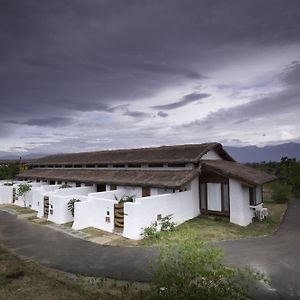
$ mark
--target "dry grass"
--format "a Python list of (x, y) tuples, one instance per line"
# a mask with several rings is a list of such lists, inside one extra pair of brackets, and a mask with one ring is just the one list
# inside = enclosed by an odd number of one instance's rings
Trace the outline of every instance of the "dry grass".
[(92, 237), (98, 237), (106, 235), (110, 234), (109, 233), (99, 229), (93, 227), (90, 227), (80, 230), (81, 231), (88, 234)]
[(33, 209), (21, 207), (13, 204), (2, 204), (1, 203), (0, 208), (9, 209), (15, 211), (16, 214), (27, 214), (36, 213), (36, 211), (32, 210)]
[(52, 300), (69, 299), (123, 299), (123, 294), (128, 299), (137, 299), (139, 291), (148, 288), (146, 284), (135, 283), (131, 284), (127, 282), (91, 277), (87, 277), (77, 276), (44, 267), (38, 264), (26, 259), (18, 257), (17, 255), (0, 245), (0, 299), (12, 300), (23, 299), (21, 300), (34, 299)]

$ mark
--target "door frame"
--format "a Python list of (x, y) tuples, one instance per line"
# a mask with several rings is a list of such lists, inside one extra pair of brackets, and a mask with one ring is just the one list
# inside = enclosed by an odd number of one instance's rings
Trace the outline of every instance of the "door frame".
[[(217, 174), (215, 178), (210, 176), (207, 178), (203, 177), (202, 179), (199, 175), (199, 205), (201, 214), (217, 215), (230, 217), (230, 193), (229, 182), (229, 178), (223, 177), (223, 178)], [(208, 210), (208, 200), (207, 187), (207, 183), (216, 183), (221, 184), (221, 211), (214, 211)], [(228, 190), (228, 211), (224, 211), (224, 188), (225, 184), (227, 184)], [(205, 196), (205, 208), (202, 207), (201, 194), (202, 196), (201, 189), (201, 185), (204, 184), (205, 190), (204, 194)]]

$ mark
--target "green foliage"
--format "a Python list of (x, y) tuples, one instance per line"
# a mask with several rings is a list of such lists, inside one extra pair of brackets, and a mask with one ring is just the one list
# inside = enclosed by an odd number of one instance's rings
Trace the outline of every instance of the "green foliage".
[(158, 221), (153, 222), (150, 226), (143, 228), (143, 232), (141, 235), (145, 238), (153, 239), (157, 239), (160, 237), (159, 233), (159, 229), (162, 231), (169, 232), (174, 230), (175, 228), (176, 223), (172, 221), (172, 216), (171, 214), (164, 217), (163, 217)]
[(236, 267), (226, 267), (222, 262), (223, 253), (220, 249), (207, 247), (204, 243), (198, 240), (185, 241), (175, 245), (161, 248), (158, 263), (154, 268), (154, 281), (150, 290), (145, 291), (143, 299), (209, 299), (215, 300), (224, 299), (249, 299), (248, 295), (250, 286), (259, 280), (266, 280), (263, 274), (252, 269), (248, 268), (242, 270)]
[(287, 202), (291, 192), (291, 187), (288, 185), (284, 183), (277, 181), (270, 184), (270, 188), (272, 191), (272, 200), (277, 203), (283, 203)]
[(15, 179), (20, 170), (20, 164), (18, 163), (15, 163), (7, 165), (3, 166), (0, 166), (0, 180), (11, 180)]
[[(291, 192), (298, 197), (300, 196), (300, 162), (294, 158), (282, 157), (281, 162), (264, 162), (260, 163), (248, 164), (250, 166), (258, 169), (263, 170), (275, 175), (279, 178), (280, 183), (291, 187)], [(287, 193), (287, 187), (284, 187), (279, 191), (280, 197), (278, 198), (282, 198), (282, 194)], [(277, 187), (275, 187), (277, 193)]]
[(134, 202), (135, 197), (137, 196), (133, 195), (124, 195), (120, 198), (119, 198), (115, 195), (114, 195), (116, 202), (117, 200), (119, 204), (127, 202)]
[(27, 183), (23, 183), (18, 186), (18, 190), (17, 192), (18, 196), (22, 197), (24, 204), (24, 208), (26, 208), (27, 204), (26, 198), (26, 194), (30, 191), (32, 186), (31, 185)]
[(77, 199), (74, 198), (70, 200), (67, 204), (67, 208), (70, 213), (71, 213), (72, 217), (74, 217), (74, 210), (75, 202), (81, 202), (79, 201), (81, 200)]

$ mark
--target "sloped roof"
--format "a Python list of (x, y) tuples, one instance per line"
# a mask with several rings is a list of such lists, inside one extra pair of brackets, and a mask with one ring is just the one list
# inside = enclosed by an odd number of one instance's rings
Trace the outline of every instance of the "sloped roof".
[(171, 146), (166, 146), (147, 148), (113, 150), (109, 150), (93, 152), (88, 152), (65, 154), (50, 155), (36, 160), (32, 162), (32, 165), (63, 164), (95, 164), (124, 163), (195, 163), (199, 162), (202, 156), (210, 150), (214, 150), (224, 159), (234, 161), (234, 160), (223, 148), (221, 144), (217, 143), (205, 143), (201, 144), (191, 144)]
[(255, 169), (236, 162), (220, 160), (203, 160), (201, 164), (202, 168), (210, 171), (215, 172), (227, 177), (231, 177), (236, 179), (247, 184), (254, 185), (260, 185), (276, 180), (276, 176), (267, 173), (260, 170)]
[(189, 182), (199, 174), (199, 169), (171, 170), (126, 170), (128, 169), (121, 170), (107, 169), (109, 170), (97, 169), (99, 170), (81, 169), (32, 169), (23, 172), (18, 175), (19, 178), (38, 179), (80, 182), (86, 183), (109, 184), (137, 186), (145, 186), (163, 188), (180, 188)]

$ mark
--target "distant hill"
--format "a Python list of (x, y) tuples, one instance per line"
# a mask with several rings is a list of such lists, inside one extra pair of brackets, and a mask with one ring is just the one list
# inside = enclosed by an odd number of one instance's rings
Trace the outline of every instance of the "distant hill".
[(286, 156), (290, 158), (295, 158), (300, 162), (300, 143), (286, 143), (284, 144), (261, 147), (254, 146), (238, 147), (234, 147), (226, 146), (224, 147), (234, 159), (238, 161), (243, 163), (250, 162), (275, 161), (279, 161), (282, 157)]
[(40, 158), (47, 155), (48, 154), (42, 153), (30, 153), (25, 155), (19, 154), (12, 154), (5, 152), (0, 152), (0, 159), (5, 160), (11, 160), (20, 159), (20, 157), (25, 160), (35, 159), (36, 158)]

